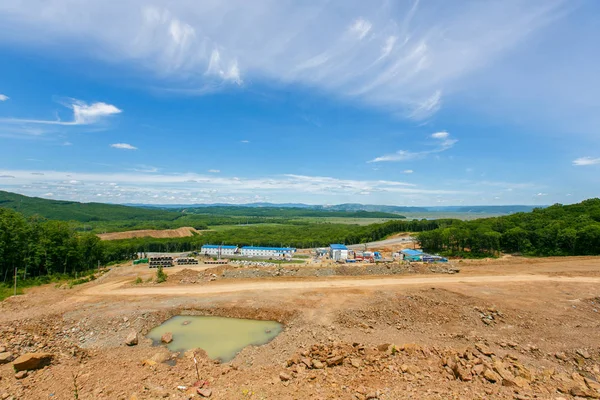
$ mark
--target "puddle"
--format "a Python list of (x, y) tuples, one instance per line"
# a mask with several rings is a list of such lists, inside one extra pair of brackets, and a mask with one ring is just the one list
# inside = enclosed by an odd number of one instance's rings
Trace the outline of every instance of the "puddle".
[(175, 316), (150, 331), (147, 336), (156, 344), (160, 344), (162, 335), (169, 332), (173, 334), (173, 341), (166, 345), (171, 352), (184, 352), (191, 349), (200, 348), (204, 350), (211, 359), (218, 359), (224, 362), (230, 361), (245, 347), (251, 345), (263, 345), (275, 338), (283, 329), (283, 325), (277, 322), (209, 316)]

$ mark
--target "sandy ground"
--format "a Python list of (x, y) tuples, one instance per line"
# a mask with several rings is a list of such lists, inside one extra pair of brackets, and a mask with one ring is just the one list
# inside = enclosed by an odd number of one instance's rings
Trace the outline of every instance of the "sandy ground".
[(176, 229), (154, 230), (138, 230), (119, 232), (106, 233), (97, 235), (103, 240), (115, 240), (145, 237), (162, 238), (169, 238), (188, 237), (201, 233), (192, 227), (182, 227)]
[[(284, 332), (266, 346), (245, 348), (231, 363), (222, 364), (203, 358), (198, 361), (201, 384), (215, 399), (534, 399), (600, 398), (600, 261), (600, 257), (530, 259), (509, 257), (498, 260), (462, 262), (460, 274), (357, 277), (230, 279), (184, 284), (171, 280), (163, 284), (131, 284), (137, 276), (147, 279), (155, 272), (141, 266), (125, 266), (114, 269), (93, 282), (70, 289), (51, 286), (36, 288), (0, 303), (0, 346), (15, 356), (29, 351), (53, 353), (52, 364), (17, 380), (11, 364), (0, 365), (0, 396), (18, 399), (73, 399), (76, 386), (78, 399), (114, 399), (199, 398), (194, 361), (184, 355), (173, 355), (144, 337), (148, 330), (173, 315), (214, 315), (277, 320), (285, 324)], [(123, 344), (129, 333), (137, 331), (139, 342), (135, 347)], [(185, 268), (167, 269), (169, 276), (181, 273)], [(199, 266), (198, 273), (209, 271), (212, 266)], [(162, 363), (174, 356), (176, 362)]]

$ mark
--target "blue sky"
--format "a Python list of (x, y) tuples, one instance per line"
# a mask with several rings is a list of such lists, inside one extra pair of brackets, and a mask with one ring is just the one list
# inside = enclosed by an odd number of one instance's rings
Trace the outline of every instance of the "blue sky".
[(572, 203), (600, 195), (600, 48), (600, 3), (593, 0), (413, 1), (220, 1), (112, 0), (77, 2), (66, 0), (6, 0), (0, 3), (0, 150), (0, 189), (49, 198), (120, 203), (195, 203), (300, 202), (314, 204), (358, 203), (404, 205), (526, 204)]

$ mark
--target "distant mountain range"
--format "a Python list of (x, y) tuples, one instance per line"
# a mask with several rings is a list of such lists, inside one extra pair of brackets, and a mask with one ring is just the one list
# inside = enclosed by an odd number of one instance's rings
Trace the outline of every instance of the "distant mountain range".
[(514, 205), (472, 206), (434, 206), (430, 207), (406, 206), (373, 205), (354, 203), (347, 203), (336, 205), (311, 205), (300, 203), (273, 203), (257, 202), (259, 203), (235, 204), (222, 203), (202, 204), (179, 204), (159, 205), (137, 204), (126, 204), (131, 206), (147, 208), (174, 209), (188, 209), (218, 207), (261, 208), (288, 208), (307, 209), (329, 211), (357, 211), (399, 213), (420, 213), (437, 212), (460, 213), (489, 214), (497, 214), (501, 215), (522, 212), (529, 212), (536, 208), (544, 208), (548, 206)]

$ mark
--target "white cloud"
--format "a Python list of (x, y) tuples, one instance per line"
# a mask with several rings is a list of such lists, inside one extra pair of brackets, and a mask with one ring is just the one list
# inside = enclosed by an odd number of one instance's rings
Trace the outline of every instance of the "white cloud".
[(10, 99), (9, 97), (3, 94), (0, 94), (0, 101), (2, 102), (6, 101)]
[(72, 144), (71, 142), (67, 141), (66, 141), (61, 145), (66, 146), (71, 146)]
[(449, 133), (445, 131), (440, 131), (442, 132), (437, 132), (431, 135), (431, 138), (438, 139), (446, 139), (449, 137)]
[(406, 169), (408, 170), (404, 170), (403, 173), (408, 174), (412, 174), (414, 171), (410, 169)]
[(540, 192), (535, 195), (539, 197), (548, 196), (548, 195), (549, 194), (545, 193)]
[(159, 171), (161, 169), (160, 168), (152, 166), (141, 164), (139, 165), (138, 165), (134, 168), (130, 169), (130, 170), (135, 172), (150, 173), (155, 173)]
[(355, 33), (361, 41), (367, 34), (368, 34), (372, 27), (372, 25), (369, 21), (362, 18), (359, 18), (352, 24), (350, 28), (349, 28), (351, 32)]
[(61, 125), (65, 126), (88, 125), (96, 123), (103, 119), (112, 115), (121, 113), (122, 111), (113, 105), (102, 102), (99, 102), (88, 104), (82, 101), (74, 99), (69, 99), (69, 101), (62, 104), (66, 107), (69, 108), (73, 111), (73, 116), (71, 121), (63, 121), (58, 118), (54, 120), (28, 119), (12, 118), (0, 118), (0, 122), (10, 123), (27, 124)]
[[(571, 3), (564, 0), (507, 0), (499, 2), (464, 1), (450, 6), (442, 0), (426, 2), (390, 0), (327, 2), (275, 2), (268, 0), (178, 1), (156, 0), (150, 7), (145, 0), (78, 2), (67, 0), (37, 1), (34, 8), (26, 2), (0, 1), (0, 23), (14, 34), (2, 38), (3, 42), (35, 50), (51, 48), (53, 42), (72, 47), (76, 57), (96, 58), (149, 71), (170, 90), (188, 90), (192, 93), (205, 93), (226, 84), (273, 82), (279, 84), (304, 85), (340, 98), (354, 100), (414, 119), (428, 118), (442, 106), (442, 94), (453, 94), (466, 80), (520, 46), (533, 34), (557, 18), (568, 14), (563, 11)], [(490, 80), (500, 81), (499, 74), (480, 74)]]
[(220, 173), (221, 171), (217, 169), (209, 169), (208, 172), (211, 173)]
[(242, 140), (239, 142), (244, 143), (250, 143), (250, 141), (248, 140)]
[(368, 161), (368, 163), (385, 162), (395, 162), (412, 160), (424, 158), (431, 154), (443, 152), (453, 147), (458, 141), (457, 139), (451, 139), (448, 132), (442, 131), (429, 136), (434, 140), (431, 144), (435, 146), (435, 148), (431, 150), (425, 150), (416, 152), (404, 150), (400, 150), (395, 153), (384, 155)]
[(581, 157), (574, 160), (573, 163), (574, 166), (584, 166), (595, 165), (600, 164), (600, 158), (585, 157)]
[(116, 144), (111, 144), (110, 147), (118, 149), (131, 150), (137, 150), (138, 148), (127, 143), (114, 143)]

